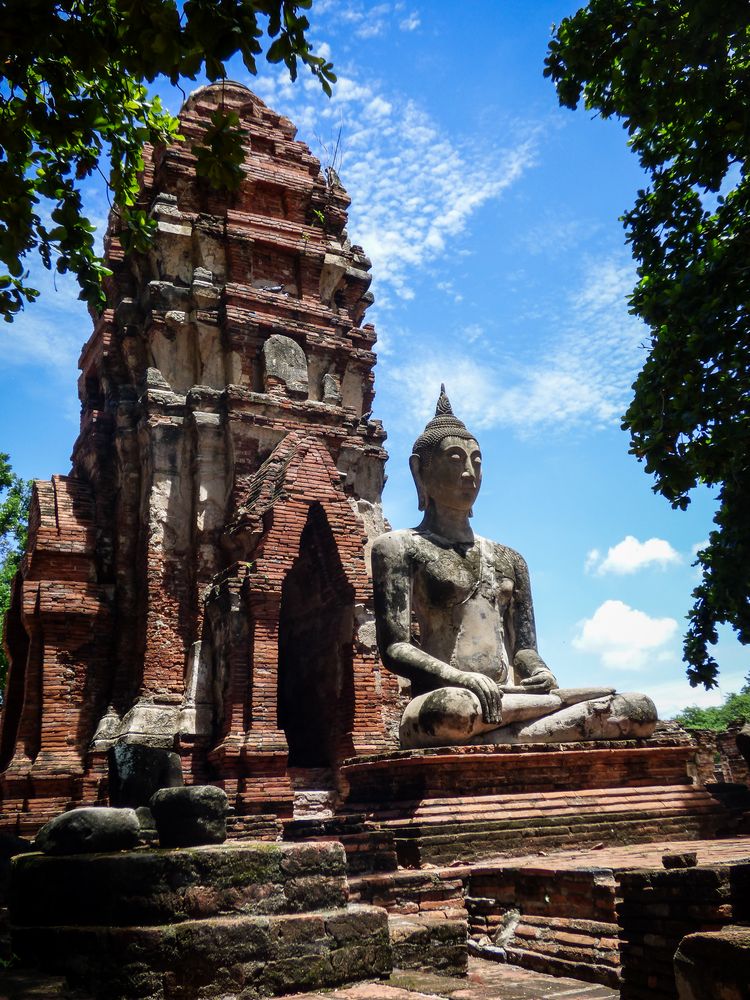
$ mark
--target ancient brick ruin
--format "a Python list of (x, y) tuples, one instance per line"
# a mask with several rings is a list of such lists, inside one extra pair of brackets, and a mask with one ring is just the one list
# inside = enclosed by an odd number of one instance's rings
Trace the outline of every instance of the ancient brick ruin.
[[(294, 785), (321, 785), (345, 756), (389, 748), (396, 715), (396, 679), (383, 675), (375, 648), (366, 542), (383, 527), (380, 503), (386, 457), (382, 425), (372, 419), (375, 329), (362, 321), (371, 300), (368, 258), (346, 238), (348, 197), (331, 170), (327, 178), (290, 123), (240, 85), (220, 83), (191, 95), (179, 116), (185, 142), (148, 153), (141, 200), (159, 227), (149, 254), (123, 254), (118, 215), (112, 214), (105, 243), (109, 264), (108, 303), (80, 357), (81, 428), (68, 474), (34, 485), (29, 549), (15, 588), (6, 639), (12, 662), (2, 727), (2, 826), (28, 833), (70, 804), (105, 800), (106, 750), (118, 739), (179, 747), (187, 780), (221, 782), (239, 813), (290, 813)], [(236, 194), (216, 193), (196, 177), (193, 149), (218, 106), (238, 112), (245, 132), (244, 181)]]

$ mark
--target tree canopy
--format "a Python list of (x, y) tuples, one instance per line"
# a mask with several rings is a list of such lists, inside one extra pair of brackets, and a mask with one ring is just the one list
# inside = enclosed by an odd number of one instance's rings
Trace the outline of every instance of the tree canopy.
[(717, 488), (716, 524), (698, 558), (703, 577), (694, 591), (684, 649), (690, 683), (714, 687), (719, 669), (710, 648), (717, 642), (717, 625), (730, 623), (744, 645), (750, 642), (750, 181), (750, 6), (743, 0), (594, 0), (554, 29), (544, 72), (554, 81), (560, 103), (574, 110), (580, 103), (605, 118), (620, 118), (649, 181), (623, 219), (639, 279), (630, 299), (630, 310), (650, 327), (650, 350), (622, 424), (631, 434), (631, 450), (655, 478), (654, 490), (684, 511), (698, 483)]
[(731, 693), (727, 695), (721, 705), (703, 708), (694, 705), (684, 709), (675, 716), (675, 721), (687, 729), (707, 729), (721, 732), (726, 730), (732, 722), (750, 722), (750, 683), (746, 682), (739, 693)]
[(0, 452), (0, 693), (4, 690), (8, 664), (2, 642), (2, 635), (5, 618), (10, 603), (12, 582), (26, 546), (28, 527), (28, 517), (31, 494), (31, 483), (19, 478), (12, 470), (8, 455)]
[[(27, 255), (36, 250), (47, 268), (76, 274), (83, 298), (96, 309), (103, 305), (102, 278), (108, 271), (94, 248), (94, 227), (84, 214), (81, 185), (95, 170), (104, 174), (126, 225), (126, 249), (146, 247), (153, 225), (137, 200), (144, 142), (159, 144), (178, 137), (178, 123), (148, 91), (147, 85), (162, 76), (175, 84), (203, 73), (211, 82), (225, 77), (225, 62), (239, 52), (249, 72), (256, 74), (256, 58), (264, 52), (269, 63), (284, 63), (295, 80), (300, 62), (308, 67), (328, 94), (335, 79), (331, 63), (314, 54), (306, 35), (310, 23), (301, 11), (310, 9), (313, 0), (111, 0), (7, 0), (0, 21), (0, 312), (7, 322), (39, 294), (28, 283)], [(200, 155), (197, 169), (214, 185), (231, 186), (236, 177), (232, 167), (233, 151), (239, 144), (236, 116), (218, 110)]]

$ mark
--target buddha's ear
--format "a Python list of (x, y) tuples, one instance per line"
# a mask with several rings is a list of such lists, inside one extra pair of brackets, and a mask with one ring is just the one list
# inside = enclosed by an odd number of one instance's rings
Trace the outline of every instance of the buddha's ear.
[(412, 454), (409, 459), (409, 465), (415, 484), (418, 496), (418, 509), (422, 511), (426, 510), (427, 504), (427, 496), (423, 485), (421, 473), (421, 460), (418, 454)]

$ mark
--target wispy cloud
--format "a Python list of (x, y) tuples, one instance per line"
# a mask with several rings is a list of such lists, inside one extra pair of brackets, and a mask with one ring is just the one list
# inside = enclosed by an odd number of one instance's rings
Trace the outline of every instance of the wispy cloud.
[(442, 350), (431, 342), (429, 351), (411, 351), (419, 360), (384, 370), (406, 410), (416, 420), (426, 418), (434, 404), (435, 386), (445, 381), (461, 418), (478, 429), (509, 426), (522, 435), (583, 424), (596, 429), (616, 423), (625, 406), (639, 359), (639, 344), (644, 333), (641, 324), (628, 314), (624, 299), (633, 282), (632, 265), (610, 258), (584, 264), (583, 278), (560, 308), (559, 327), (537, 355), (524, 360), (521, 351), (493, 362), (479, 343), (472, 349), (471, 338), (463, 338), (460, 352), (449, 348)]
[(622, 541), (608, 549), (607, 554), (603, 558), (599, 549), (592, 549), (587, 555), (585, 567), (587, 572), (602, 575), (609, 573), (620, 575), (629, 575), (651, 566), (657, 566), (663, 569), (682, 562), (681, 556), (666, 540), (653, 537), (643, 542), (628, 534)]
[(414, 277), (448, 252), (455, 253), (455, 240), (466, 230), (472, 217), (487, 203), (499, 197), (535, 163), (538, 128), (527, 125), (517, 140), (501, 145), (482, 137), (463, 140), (446, 134), (419, 104), (398, 94), (384, 93), (377, 83), (359, 81), (354, 75), (340, 74), (331, 101), (321, 97), (314, 79), (293, 85), (280, 74), (247, 81), (263, 100), (293, 119), (324, 165), (333, 161), (352, 200), (348, 226), (352, 239), (363, 246), (372, 260), (376, 299), (381, 309), (393, 303), (393, 297), (409, 300), (414, 297)]
[(592, 235), (599, 227), (588, 221), (570, 217), (560, 212), (554, 212), (547, 210), (540, 221), (531, 224), (525, 229), (516, 234), (516, 242), (528, 253), (535, 256), (547, 253), (557, 256), (580, 245), (583, 238), (590, 239)]
[(406, 31), (408, 32), (416, 30), (421, 24), (421, 20), (416, 12), (413, 12), (399, 22), (399, 26), (402, 31)]
[(315, 25), (320, 24), (320, 19), (330, 15), (336, 18), (337, 22), (348, 26), (356, 38), (369, 39), (384, 35), (388, 29), (397, 26), (401, 31), (410, 32), (418, 28), (421, 22), (417, 12), (407, 8), (404, 2), (384, 2), (373, 4), (365, 0), (316, 0), (314, 9)]
[(671, 652), (665, 647), (674, 636), (678, 627), (675, 619), (669, 617), (655, 618), (618, 600), (607, 600), (597, 608), (592, 617), (580, 622), (572, 644), (577, 650), (599, 656), (604, 666), (616, 669), (638, 670), (657, 659), (662, 662), (672, 658)]
[(0, 331), (0, 370), (8, 371), (12, 369), (32, 365), (39, 366), (75, 381), (80, 349), (91, 333), (91, 321), (86, 307), (78, 298), (79, 289), (74, 278), (69, 274), (61, 276), (49, 272), (37, 264), (28, 282), (41, 292), (39, 299), (31, 305), (11, 324), (2, 324)]
[(722, 686), (707, 691), (702, 687), (692, 688), (686, 679), (664, 681), (656, 684), (646, 683), (640, 677), (638, 686), (653, 699), (661, 718), (670, 718), (685, 708), (693, 706), (704, 708), (720, 705), (729, 692), (739, 690), (746, 679), (741, 673), (732, 673), (722, 676)]

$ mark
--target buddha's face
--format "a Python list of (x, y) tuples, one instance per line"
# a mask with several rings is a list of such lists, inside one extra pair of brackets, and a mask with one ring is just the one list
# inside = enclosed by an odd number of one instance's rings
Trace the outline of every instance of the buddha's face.
[(432, 449), (425, 461), (420, 462), (418, 473), (422, 491), (426, 499), (432, 500), (435, 506), (470, 513), (479, 491), (481, 483), (481, 452), (477, 440), (448, 436)]

